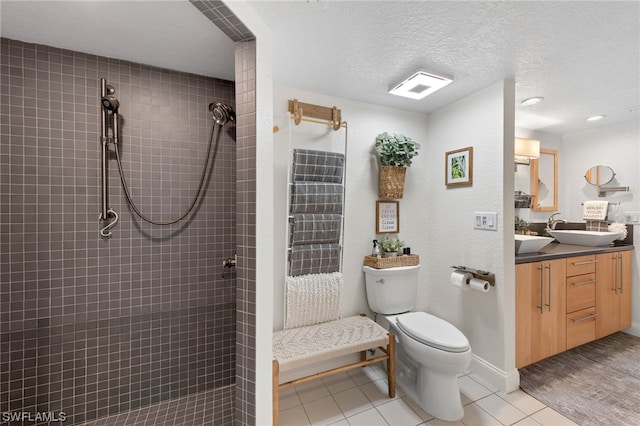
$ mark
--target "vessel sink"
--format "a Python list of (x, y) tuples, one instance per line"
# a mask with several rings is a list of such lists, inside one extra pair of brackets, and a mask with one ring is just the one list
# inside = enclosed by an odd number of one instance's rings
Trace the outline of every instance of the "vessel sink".
[(523, 235), (515, 234), (515, 253), (518, 254), (538, 252), (544, 247), (552, 242), (553, 238), (538, 236)]
[(585, 230), (548, 230), (548, 233), (554, 237), (559, 243), (568, 244), (588, 246), (601, 246), (609, 244), (618, 238), (620, 234), (612, 232), (586, 231)]

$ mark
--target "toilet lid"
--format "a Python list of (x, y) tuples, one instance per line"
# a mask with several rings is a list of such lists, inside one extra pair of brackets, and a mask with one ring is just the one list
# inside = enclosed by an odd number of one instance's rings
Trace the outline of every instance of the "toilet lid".
[(411, 312), (397, 316), (397, 322), (399, 327), (406, 333), (413, 338), (425, 344), (435, 348), (450, 352), (465, 352), (469, 347), (469, 343), (465, 335), (461, 332), (453, 325), (439, 318), (424, 312)]

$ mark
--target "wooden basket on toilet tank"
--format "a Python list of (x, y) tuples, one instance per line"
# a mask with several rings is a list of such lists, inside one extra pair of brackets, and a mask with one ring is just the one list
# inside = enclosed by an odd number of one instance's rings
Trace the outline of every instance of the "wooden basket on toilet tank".
[(379, 258), (371, 256), (365, 256), (364, 261), (364, 265), (379, 269), (406, 266), (412, 266), (419, 265), (419, 255), (399, 255), (394, 257), (383, 257)]

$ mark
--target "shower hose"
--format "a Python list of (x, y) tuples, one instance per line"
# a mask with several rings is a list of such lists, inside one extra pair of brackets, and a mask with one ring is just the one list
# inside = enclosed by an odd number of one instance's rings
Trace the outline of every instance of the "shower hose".
[[(212, 125), (209, 140), (209, 144), (206, 158), (197, 192), (186, 212), (175, 219), (167, 221), (159, 221), (153, 220), (143, 214), (134, 202), (125, 177), (119, 151), (116, 145), (115, 150), (119, 173), (122, 184), (127, 200), (135, 213), (142, 219), (150, 224), (163, 226), (177, 223), (183, 219), (192, 211), (200, 197), (206, 177), (206, 173), (209, 167), (209, 163), (212, 156), (213, 137), (216, 126), (216, 121)], [(214, 163), (218, 147), (222, 125), (218, 125), (219, 129), (217, 133), (215, 148), (213, 151), (213, 159)]]

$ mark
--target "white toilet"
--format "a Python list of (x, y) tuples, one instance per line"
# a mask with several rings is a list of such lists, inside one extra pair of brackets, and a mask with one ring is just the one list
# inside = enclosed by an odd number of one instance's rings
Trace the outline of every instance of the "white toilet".
[(459, 389), (457, 375), (465, 370), (471, 362), (472, 351), (467, 338), (453, 325), (439, 318), (424, 312), (409, 312), (413, 309), (417, 293), (418, 273), (420, 265), (380, 269), (364, 266), (367, 298), (370, 309), (377, 314), (376, 320), (387, 329), (397, 335), (396, 356), (396, 379), (420, 407), (435, 417), (447, 421), (455, 421), (461, 419), (464, 414)]

